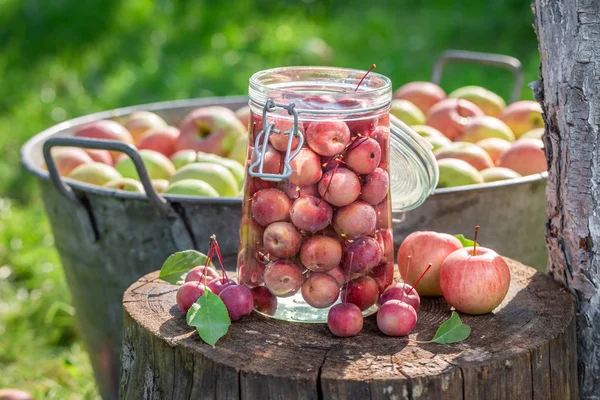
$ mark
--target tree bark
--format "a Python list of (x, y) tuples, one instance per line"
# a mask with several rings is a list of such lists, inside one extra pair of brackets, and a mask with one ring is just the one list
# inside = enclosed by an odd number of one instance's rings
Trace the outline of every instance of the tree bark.
[(534, 9), (541, 61), (540, 80), (533, 85), (536, 98), (542, 105), (546, 127), (544, 138), (549, 170), (547, 190), (547, 244), (549, 253), (548, 272), (575, 294), (578, 301), (578, 314), (577, 318), (579, 386), (581, 399), (600, 399), (600, 290), (600, 215), (598, 208), (600, 197), (600, 140), (599, 135), (600, 111), (600, 0), (536, 0)]

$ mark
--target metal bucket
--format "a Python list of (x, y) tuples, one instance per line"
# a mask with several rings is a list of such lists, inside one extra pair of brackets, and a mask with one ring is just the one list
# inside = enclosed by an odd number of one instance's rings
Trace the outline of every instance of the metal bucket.
[[(161, 197), (152, 191), (149, 195), (119, 192), (84, 184), (70, 182), (67, 187), (55, 173), (53, 179), (41, 166), (44, 151), (49, 153), (50, 145), (72, 145), (68, 140), (53, 138), (70, 136), (77, 127), (93, 120), (120, 117), (139, 110), (151, 110), (172, 124), (177, 123), (190, 111), (200, 106), (219, 105), (236, 109), (248, 103), (246, 97), (223, 97), (159, 103), (125, 108), (90, 115), (61, 123), (33, 137), (22, 147), (21, 156), (26, 169), (38, 178), (43, 199), (72, 296), (80, 329), (92, 362), (99, 388), (104, 400), (118, 397), (119, 362), (122, 316), (122, 295), (128, 286), (145, 273), (159, 269), (165, 259), (175, 251), (192, 248), (205, 250), (209, 235), (216, 234), (225, 253), (235, 256), (238, 244), (238, 231), (241, 212), (241, 199), (227, 198), (208, 199), (173, 196)], [(396, 246), (410, 233), (416, 230), (434, 230), (442, 232), (470, 234), (475, 224), (482, 225), (481, 243), (497, 250), (502, 254), (540, 268), (544, 266), (546, 255), (544, 233), (545, 211), (545, 177), (536, 175), (504, 182), (435, 191), (420, 208), (403, 214), (395, 214), (394, 230)], [(140, 157), (132, 146), (122, 145), (110, 148), (123, 150), (141, 165)], [(142, 163), (139, 175), (146, 174)]]

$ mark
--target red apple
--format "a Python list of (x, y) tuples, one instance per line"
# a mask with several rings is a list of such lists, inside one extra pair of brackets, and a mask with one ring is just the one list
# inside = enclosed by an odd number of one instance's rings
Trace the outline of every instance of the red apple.
[[(78, 128), (73, 136), (86, 138), (110, 140), (119, 141), (131, 144), (135, 144), (133, 138), (129, 131), (122, 125), (112, 120), (101, 120), (88, 123)], [(115, 161), (122, 153), (115, 151), (111, 151), (111, 155)]]
[(162, 154), (170, 158), (175, 152), (177, 139), (180, 133), (177, 128), (168, 126), (157, 128), (152, 128), (146, 131), (139, 140), (137, 147), (140, 149), (146, 149), (153, 150)]
[(427, 113), (426, 124), (438, 130), (451, 140), (454, 140), (459, 137), (470, 120), (470, 117), (485, 115), (476, 105), (469, 101), (460, 99), (448, 98), (436, 104)]
[(542, 141), (538, 139), (528, 138), (523, 138), (513, 143), (511, 147), (503, 153), (497, 162), (497, 166), (511, 169), (524, 176), (543, 172), (547, 170), (547, 163), (544, 150), (544, 145)]
[[(431, 270), (423, 276), (422, 280), (415, 288), (421, 296), (438, 296), (442, 295), (442, 290), (440, 286), (440, 268), (443, 262), (448, 255), (457, 250), (462, 248), (461, 242), (453, 236), (448, 234), (429, 231), (419, 231), (411, 234), (403, 241), (398, 251), (397, 260), (399, 271), (404, 281), (413, 286), (417, 280), (427, 268), (430, 262), (432, 265)], [(404, 267), (408, 261), (408, 256), (411, 256), (412, 262), (408, 276), (403, 276), (406, 272)]]
[(217, 106), (199, 108), (188, 114), (179, 126), (180, 134), (176, 143), (176, 151), (188, 149), (225, 156), (230, 152), (238, 138), (246, 134), (246, 129), (236, 116), (234, 112), (224, 107)]
[(424, 113), (425, 113), (435, 104), (446, 98), (446, 94), (443, 89), (431, 82), (414, 81), (406, 84), (400, 87), (393, 95), (394, 99), (402, 99), (407, 100), (414, 104)]
[(510, 283), (510, 271), (505, 261), (495, 251), (478, 245), (476, 248), (471, 247), (459, 249), (450, 254), (444, 261), (440, 270), (440, 284), (445, 300), (459, 311), (469, 314), (477, 315), (489, 313), (493, 310), (502, 302), (508, 291)]
[(500, 117), (511, 129), (516, 137), (519, 138), (527, 132), (533, 129), (544, 127), (544, 122), (542, 116), (542, 110), (540, 104), (534, 101), (522, 100), (511, 104), (503, 110)]
[(472, 143), (464, 142), (454, 142), (447, 146), (436, 150), (434, 154), (437, 160), (440, 160), (449, 158), (462, 160), (468, 163), (480, 171), (484, 169), (493, 167), (494, 165), (493, 161), (484, 149)]

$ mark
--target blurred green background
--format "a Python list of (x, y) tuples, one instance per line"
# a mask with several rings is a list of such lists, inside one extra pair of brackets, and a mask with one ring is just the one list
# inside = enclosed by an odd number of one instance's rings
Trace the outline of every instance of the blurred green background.
[[(502, 53), (518, 57), (524, 64), (526, 83), (537, 79), (539, 60), (529, 0), (501, 0), (450, 2), (445, 0), (345, 1), (238, 0), (234, 2), (145, 0), (0, 0), (0, 249), (0, 387), (20, 387), (43, 399), (97, 398), (89, 362), (77, 334), (69, 295), (56, 253), (35, 182), (19, 165), (19, 149), (23, 142), (40, 131), (63, 120), (106, 109), (156, 101), (246, 93), (248, 77), (257, 70), (284, 65), (332, 65), (366, 69), (373, 63), (377, 64), (376, 71), (392, 78), (395, 87), (412, 80), (428, 80), (435, 58), (446, 48)], [(444, 74), (442, 86), (448, 91), (467, 84), (480, 84), (507, 98), (512, 88), (512, 77), (507, 71), (453, 64)], [(528, 87), (523, 88), (522, 98), (533, 98)]]

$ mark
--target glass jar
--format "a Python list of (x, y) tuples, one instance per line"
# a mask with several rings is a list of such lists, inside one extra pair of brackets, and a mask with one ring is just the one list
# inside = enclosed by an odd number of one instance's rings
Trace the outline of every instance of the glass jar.
[(378, 295), (394, 280), (394, 247), (392, 223), (392, 210), (401, 212), (419, 205), (435, 187), (437, 178), (435, 162), (427, 144), (405, 126), (390, 125), (391, 80), (375, 72), (365, 75), (365, 71), (326, 67), (283, 67), (259, 72), (251, 76), (249, 90), (251, 115), (238, 260), (238, 281), (254, 290), (256, 311), (274, 318), (300, 322), (326, 322), (329, 308), (338, 301), (347, 301), (357, 304), (366, 316), (376, 312)]

